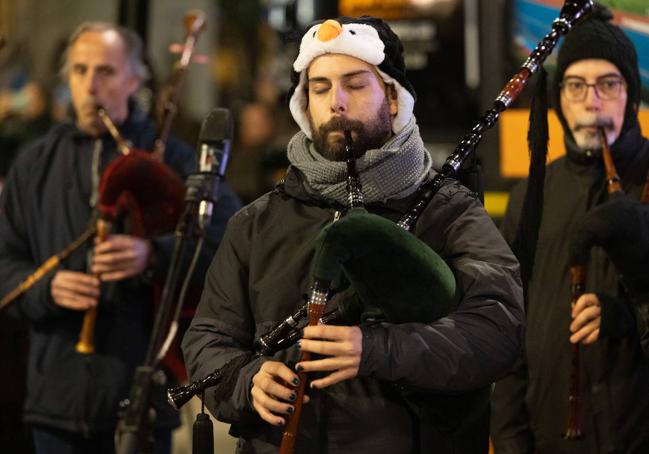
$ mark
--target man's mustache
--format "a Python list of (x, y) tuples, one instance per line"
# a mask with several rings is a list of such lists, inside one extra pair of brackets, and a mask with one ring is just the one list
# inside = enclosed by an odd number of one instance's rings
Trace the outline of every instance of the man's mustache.
[(615, 127), (614, 124), (613, 119), (609, 117), (598, 117), (591, 120), (585, 121), (587, 120), (576, 121), (574, 130), (576, 132), (588, 128), (602, 128), (608, 131), (613, 131)]
[(364, 130), (364, 126), (362, 122), (357, 120), (353, 120), (343, 117), (335, 117), (330, 120), (319, 127), (320, 136), (324, 136), (330, 132), (335, 131), (343, 131), (345, 130), (354, 131), (358, 133), (362, 132)]
[(102, 107), (101, 103), (95, 98), (94, 97), (90, 97), (83, 101), (81, 108), (84, 110), (91, 110), (96, 112), (98, 109)]

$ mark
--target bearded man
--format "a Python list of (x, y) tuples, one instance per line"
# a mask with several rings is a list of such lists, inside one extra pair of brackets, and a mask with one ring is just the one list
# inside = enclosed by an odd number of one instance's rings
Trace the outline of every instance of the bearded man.
[[(526, 340), (524, 354), (513, 371), (496, 385), (492, 400), (492, 436), (497, 454), (517, 453), (649, 453), (649, 363), (642, 354), (648, 338), (646, 314), (636, 319), (636, 309), (641, 308), (641, 296), (646, 300), (649, 264), (648, 209), (638, 202), (649, 167), (649, 141), (642, 137), (637, 117), (641, 90), (637, 56), (633, 44), (620, 28), (610, 23), (611, 13), (601, 7), (595, 9), (590, 18), (570, 32), (559, 51), (554, 85), (555, 105), (564, 130), (567, 154), (547, 166), (542, 220), (531, 279), (528, 289)], [(590, 252), (585, 292), (571, 310), (570, 271), (575, 241), (581, 241), (585, 232), (597, 237), (604, 230), (606, 239)], [(573, 346), (580, 342), (580, 401), (582, 438), (568, 441), (562, 437), (567, 425), (569, 382)], [(603, 128), (625, 195), (609, 195), (602, 157), (602, 141), (598, 128)], [(504, 224), (504, 237), (513, 242), (522, 208), (524, 188), (524, 184), (513, 191)]]
[[(249, 355), (250, 359), (234, 377), (233, 391), (219, 400), (209, 391), (204, 401), (219, 420), (232, 424), (231, 433), (239, 438), (237, 452), (276, 453), (288, 415), (294, 411), (299, 369), (309, 372), (310, 400), (304, 405), (296, 447), (297, 452), (401, 453), (406, 452), (487, 452), (488, 384), (506, 371), (518, 353), (522, 332), (522, 294), (517, 262), (475, 195), (454, 181), (447, 182), (419, 218), (413, 232), (445, 259), (457, 279), (459, 308), (446, 317), (428, 324), (415, 319), (410, 323), (368, 322), (349, 326), (306, 326), (300, 344), (271, 356), (252, 357), (255, 341), (303, 304), (302, 295), (310, 288), (315, 236), (347, 209), (344, 131), (349, 128), (358, 155), (357, 164), (367, 210), (396, 222), (417, 198), (416, 190), (431, 177), (431, 158), (422, 141), (413, 115), (414, 91), (406, 78), (402, 44), (385, 22), (371, 17), (332, 19), (311, 27), (304, 36), (293, 68), (295, 85), (290, 101), (291, 113), (301, 129), (288, 144), (289, 171), (277, 188), (246, 207), (232, 218), (206, 279), (206, 287), (194, 319), (184, 339), (183, 348), (192, 379), (201, 379), (232, 359)], [(405, 389), (415, 389), (426, 396), (414, 403), (406, 398)], [(295, 364), (301, 351), (317, 354), (316, 359)], [(391, 281), (391, 274), (376, 278)], [(424, 304), (436, 304), (430, 296)]]

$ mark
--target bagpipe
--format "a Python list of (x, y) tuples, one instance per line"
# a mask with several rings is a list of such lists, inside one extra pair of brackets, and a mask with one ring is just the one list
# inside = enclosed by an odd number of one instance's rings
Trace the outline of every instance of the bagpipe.
[[(571, 292), (571, 306), (575, 305), (577, 301), (585, 292), (590, 249), (594, 246), (602, 246), (620, 274), (626, 291), (632, 293), (637, 291), (639, 286), (632, 280), (644, 280), (643, 269), (649, 255), (649, 250), (643, 241), (635, 242), (631, 239), (638, 236), (649, 239), (649, 209), (643, 218), (640, 206), (649, 203), (649, 173), (638, 202), (624, 195), (621, 181), (614, 164), (606, 133), (606, 129), (612, 125), (605, 123), (597, 126), (599, 136), (607, 190), (609, 201), (593, 209), (579, 223), (572, 235), (570, 276)], [(580, 399), (580, 344), (575, 342), (572, 347), (569, 381), (568, 404), (566, 427), (563, 435), (565, 439), (574, 440), (582, 438)], [(624, 226), (619, 229), (620, 222)]]
[[(85, 231), (66, 248), (48, 259), (14, 289), (0, 300), (0, 309), (9, 305), (50, 272), (55, 269), (74, 252), (94, 237), (100, 242), (106, 239), (115, 223), (128, 220), (129, 234), (143, 238), (150, 238), (160, 234), (173, 231), (184, 207), (185, 185), (181, 178), (163, 163), (164, 149), (178, 101), (178, 90), (192, 55), (197, 37), (205, 24), (205, 14), (194, 9), (185, 15), (186, 37), (181, 59), (174, 69), (165, 107), (162, 127), (151, 151), (135, 149), (121, 134), (102, 106), (97, 106), (97, 115), (113, 138), (121, 154), (106, 167), (100, 178), (95, 212)], [(80, 354), (94, 353), (94, 335), (97, 312), (96, 306), (85, 312), (79, 340), (75, 348)]]
[[(207, 388), (216, 386), (215, 397), (216, 401), (226, 398), (234, 385), (239, 370), (255, 356), (271, 355), (294, 344), (300, 337), (300, 330), (308, 314), (308, 324), (337, 323), (356, 325), (367, 319), (382, 320), (392, 323), (417, 322), (430, 323), (450, 313), (457, 307), (458, 298), (455, 280), (452, 272), (441, 257), (427, 245), (413, 235), (410, 231), (435, 195), (448, 179), (456, 176), (473, 155), (486, 130), (494, 126), (500, 114), (514, 102), (528, 81), (555, 47), (560, 37), (568, 33), (573, 25), (585, 17), (592, 8), (592, 0), (566, 1), (552, 25), (552, 31), (543, 38), (516, 74), (505, 86), (494, 101), (493, 107), (486, 112), (469, 134), (465, 136), (434, 177), (420, 187), (415, 198), (415, 202), (397, 223), (367, 212), (359, 206), (358, 199), (362, 200), (358, 177), (348, 159), (348, 177), (349, 209), (343, 218), (324, 227), (316, 239), (314, 259), (312, 263), (312, 283), (307, 302), (268, 333), (260, 337), (255, 343), (256, 351), (237, 356), (208, 376), (189, 385), (168, 390), (168, 401), (177, 410), (194, 395), (203, 394)], [(294, 413), (289, 417), (280, 447), (281, 454), (293, 452), (301, 409), (303, 391), (298, 390)], [(332, 294), (344, 288), (351, 289), (351, 295), (341, 301), (337, 309), (325, 314), (325, 304)], [(346, 132), (346, 145), (351, 161), (353, 146)], [(302, 387), (307, 380), (302, 371), (300, 378)], [(394, 276), (395, 263), (400, 271), (399, 276)]]

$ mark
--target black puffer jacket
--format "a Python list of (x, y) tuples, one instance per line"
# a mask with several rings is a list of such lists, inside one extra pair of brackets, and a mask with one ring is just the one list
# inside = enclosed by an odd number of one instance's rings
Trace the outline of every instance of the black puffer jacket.
[[(51, 273), (10, 306), (12, 314), (31, 321), (27, 395), (24, 415), (27, 422), (75, 432), (112, 431), (115, 425), (118, 402), (127, 396), (135, 367), (143, 362), (153, 322), (152, 279), (163, 283), (173, 243), (173, 235), (151, 238), (156, 261), (153, 277), (139, 277), (102, 285), (97, 320), (95, 341), (96, 353), (86, 357), (75, 352), (84, 313), (55, 306), (50, 294)], [(95, 140), (82, 133), (72, 123), (54, 127), (47, 135), (19, 155), (12, 168), (0, 200), (0, 295), (6, 294), (46, 259), (65, 248), (84, 231), (89, 221), (93, 148), (101, 143), (101, 170), (118, 155), (113, 139), (108, 136)], [(203, 274), (225, 229), (226, 220), (240, 205), (236, 198), (227, 187), (223, 192), (203, 260)], [(138, 148), (151, 149), (155, 136), (153, 125), (140, 111), (134, 111), (125, 124), (120, 126), (122, 134)], [(183, 178), (195, 170), (196, 158), (189, 146), (171, 139), (165, 152), (164, 162)], [(85, 272), (89, 243), (76, 252), (62, 265), (63, 269)], [(163, 426), (177, 425), (177, 416), (165, 405), (158, 413), (158, 422)]]
[[(475, 196), (459, 184), (449, 183), (436, 195), (415, 226), (414, 233), (439, 253), (454, 270), (462, 296), (458, 311), (431, 324), (416, 323), (363, 326), (363, 351), (358, 377), (311, 394), (313, 400), (304, 407), (297, 444), (299, 453), (359, 453), (462, 452), (487, 452), (487, 386), (506, 371), (520, 350), (523, 318), (518, 263)], [(207, 276), (204, 293), (191, 326), (182, 343), (191, 378), (203, 378), (235, 356), (253, 351), (253, 342), (299, 306), (310, 283), (309, 271), (316, 234), (334, 218), (335, 208), (305, 195), (299, 173), (291, 171), (281, 186), (241, 210), (231, 221)], [(251, 379), (268, 357), (259, 357), (241, 369), (232, 398), (219, 402), (207, 397), (207, 405), (219, 419), (232, 424), (232, 433), (240, 437), (238, 453), (275, 453), (283, 430), (259, 419), (250, 402)], [(414, 200), (410, 199), (368, 206), (369, 211), (397, 221)], [(394, 385), (396, 383), (426, 391), (426, 397), (419, 396), (415, 405), (408, 404)], [(299, 351), (294, 347), (275, 356), (284, 362), (297, 360)]]
[[(602, 303), (602, 338), (592, 345), (581, 347), (581, 409), (584, 438), (579, 441), (565, 441), (561, 436), (566, 424), (568, 388), (572, 347), (569, 342), (570, 302), (569, 258), (572, 232), (585, 213), (608, 198), (601, 159), (586, 155), (577, 148), (571, 137), (566, 137), (567, 155), (548, 165), (545, 183), (543, 216), (529, 293), (525, 353), (508, 377), (497, 383), (492, 400), (492, 437), (498, 454), (530, 453), (549, 454), (574, 453), (649, 453), (649, 364), (644, 357), (634, 324), (632, 307), (624, 297), (615, 268), (602, 249), (593, 248), (588, 265), (587, 292), (608, 295), (616, 298)], [(617, 170), (622, 180), (626, 196), (638, 199), (649, 167), (649, 141), (641, 137), (637, 123), (620, 136), (611, 148)], [(513, 191), (503, 229), (508, 242), (513, 240), (521, 211), (525, 186), (521, 185)], [(604, 336), (604, 325), (609, 332)]]

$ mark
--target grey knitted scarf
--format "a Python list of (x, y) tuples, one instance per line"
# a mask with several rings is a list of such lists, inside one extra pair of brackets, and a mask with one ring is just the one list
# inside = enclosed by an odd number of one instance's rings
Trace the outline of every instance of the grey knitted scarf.
[[(396, 135), (389, 140), (379, 149), (368, 150), (356, 163), (362, 185), (365, 202), (369, 203), (403, 198), (415, 192), (427, 176), (432, 166), (432, 159), (429, 153), (424, 147), (414, 115), (407, 125)], [(307, 193), (346, 205), (347, 201), (346, 178), (347, 178), (346, 163), (328, 160), (316, 151), (312, 143), (303, 132), (298, 132), (288, 144), (287, 155), (291, 165), (295, 167), (305, 176)]]

